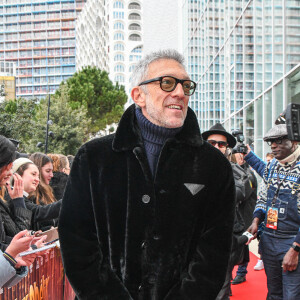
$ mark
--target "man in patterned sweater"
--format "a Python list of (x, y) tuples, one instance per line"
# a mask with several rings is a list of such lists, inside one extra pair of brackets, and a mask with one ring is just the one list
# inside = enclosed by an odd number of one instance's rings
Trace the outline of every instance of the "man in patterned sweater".
[(266, 227), (260, 241), (265, 270), (267, 276), (268, 294), (267, 299), (300, 299), (300, 268), (298, 265), (300, 246), (300, 156), (300, 148), (297, 142), (289, 140), (287, 134), (286, 124), (276, 125), (268, 131), (263, 140), (270, 145), (275, 158), (267, 164), (259, 158), (250, 150), (244, 159), (250, 164), (263, 179), (267, 188), (260, 193), (253, 216), (253, 221), (248, 231), (256, 236), (259, 224), (265, 220)]

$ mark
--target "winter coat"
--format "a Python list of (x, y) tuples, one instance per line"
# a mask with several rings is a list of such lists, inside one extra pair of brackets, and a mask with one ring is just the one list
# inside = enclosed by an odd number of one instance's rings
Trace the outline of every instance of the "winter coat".
[(233, 174), (235, 182), (236, 194), (235, 219), (233, 230), (234, 237), (233, 238), (232, 252), (231, 257), (232, 263), (232, 267), (237, 264), (245, 263), (245, 262), (249, 261), (249, 255), (247, 252), (247, 247), (244, 243), (240, 243), (240, 238), (250, 225), (252, 220), (252, 216), (256, 201), (256, 181), (252, 183), (255, 177), (254, 178), (251, 176), (252, 181), (250, 181), (249, 170), (247, 173), (247, 168), (245, 165), (245, 169), (237, 164), (232, 163)]
[(18, 270), (18, 274), (17, 275), (17, 270), (13, 267), (11, 265), (6, 259), (3, 255), (3, 253), (0, 249), (0, 288), (5, 287), (10, 287), (16, 284), (20, 281), (26, 276), (28, 272), (28, 268), (26, 267), (22, 267)]
[(11, 241), (14, 236), (19, 232), (26, 229), (30, 229), (31, 225), (31, 221), (32, 213), (31, 211), (24, 207), (16, 207), (14, 204), (14, 200), (11, 200), (7, 192), (4, 197), (6, 201), (0, 200), (0, 241), (0, 249), (4, 252), (8, 245)]
[(174, 138), (167, 140), (162, 149), (154, 178), (151, 173), (140, 132), (136, 121), (134, 104), (123, 115), (116, 133), (99, 139), (94, 139), (81, 147), (75, 158), (64, 195), (59, 224), (59, 232), (63, 261), (67, 276), (79, 299), (139, 299), (143, 300), (208, 299), (215, 299), (224, 282), (230, 251), (234, 214), (234, 181), (230, 164), (221, 152), (202, 140), (196, 117), (193, 111), (189, 108), (183, 128)]
[(62, 172), (53, 172), (53, 176), (50, 182), (50, 186), (52, 187), (54, 196), (55, 196), (55, 199), (58, 200), (62, 199), (67, 181), (68, 179), (68, 175)]

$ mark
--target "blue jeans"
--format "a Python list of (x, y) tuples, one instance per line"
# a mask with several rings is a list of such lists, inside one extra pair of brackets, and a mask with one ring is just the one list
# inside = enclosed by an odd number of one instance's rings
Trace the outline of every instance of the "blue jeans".
[(242, 277), (246, 276), (247, 272), (248, 273), (247, 269), (248, 263), (247, 261), (246, 263), (244, 263), (240, 265), (239, 266), (236, 273), (237, 276), (244, 276)]
[(262, 253), (262, 257), (267, 278), (268, 294), (267, 299), (270, 300), (280, 300), (278, 299), (291, 300), (300, 299), (300, 270), (299, 263), (296, 270), (291, 272), (289, 271), (283, 272), (281, 265), (284, 257), (287, 252), (290, 248), (294, 240), (294, 237), (289, 237), (285, 238), (271, 235), (264, 233), (260, 241)]

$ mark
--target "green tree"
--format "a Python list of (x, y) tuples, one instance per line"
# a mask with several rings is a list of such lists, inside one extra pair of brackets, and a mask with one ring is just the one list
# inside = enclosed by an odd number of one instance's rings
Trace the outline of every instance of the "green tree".
[(15, 139), (20, 141), (20, 151), (26, 151), (26, 145), (30, 139), (34, 136), (35, 132), (35, 120), (36, 110), (38, 106), (36, 99), (28, 99), (20, 98), (16, 100), (9, 100), (5, 101), (0, 104), (0, 134), (6, 136), (6, 137)]
[[(123, 107), (127, 100), (127, 96), (123, 86), (115, 85), (110, 80), (106, 71), (102, 71), (95, 67), (89, 66), (76, 73), (65, 82), (68, 88), (68, 97), (70, 104), (73, 109), (77, 109), (82, 106), (86, 108), (88, 118), (92, 119), (89, 129), (92, 135), (100, 130), (105, 128), (106, 125), (114, 122), (118, 122), (123, 112)], [(65, 84), (63, 82), (57, 92), (58, 96), (61, 92), (61, 90)]]
[[(49, 126), (49, 133), (51, 130), (54, 134), (54, 138), (48, 136), (48, 153), (59, 153), (67, 155), (70, 154), (75, 154), (80, 146), (90, 138), (88, 130), (91, 121), (86, 116), (87, 113), (85, 108), (81, 107), (72, 109), (68, 101), (68, 96), (67, 85), (60, 87), (60, 93), (51, 96), (50, 107), (50, 118), (53, 122), (53, 124)], [(36, 133), (29, 143), (27, 148), (29, 152), (34, 152), (38, 150), (36, 146), (38, 142), (45, 143), (47, 117), (48, 99), (42, 99), (36, 113)], [(44, 151), (43, 147), (40, 151)]]

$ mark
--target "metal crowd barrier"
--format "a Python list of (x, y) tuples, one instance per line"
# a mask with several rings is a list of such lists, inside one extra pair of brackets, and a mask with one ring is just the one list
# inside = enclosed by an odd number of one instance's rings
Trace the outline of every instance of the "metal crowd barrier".
[(44, 254), (36, 259), (34, 263), (30, 266), (28, 274), (23, 280), (16, 285), (10, 288), (0, 288), (0, 300), (72, 300), (75, 298), (75, 294), (66, 277), (63, 268), (60, 250), (57, 248), (52, 248), (48, 254)]

